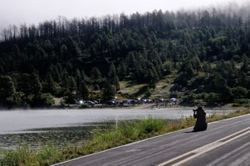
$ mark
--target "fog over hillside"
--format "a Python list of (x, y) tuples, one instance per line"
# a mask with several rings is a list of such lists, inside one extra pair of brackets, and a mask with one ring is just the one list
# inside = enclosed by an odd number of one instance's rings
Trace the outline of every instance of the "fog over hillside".
[(102, 18), (108, 15), (118, 15), (122, 13), (129, 15), (137, 12), (141, 14), (147, 12), (151, 12), (154, 10), (171, 11), (175, 12), (184, 10), (197, 11), (201, 10), (206, 8), (211, 14), (215, 8), (218, 11), (229, 13), (232, 15), (235, 13), (241, 14), (243, 19), (247, 18), (249, 14), (250, 3), (246, 0), (229, 1), (225, 0), (216, 0), (202, 1), (192, 0), (188, 1), (180, 0), (173, 1), (165, 0), (153, 0), (155, 1), (147, 0), (148, 1), (137, 0), (136, 2), (128, 0), (129, 1), (119, 2), (119, 5), (115, 0), (102, 1), (96, 0), (89, 2), (84, 2), (76, 0), (74, 1), (63, 0), (57, 1), (58, 0), (50, 1), (46, 0), (42, 1), (39, 0), (35, 1), (21, 0), (23, 1), (7, 0), (9, 1), (0, 0), (0, 31), (3, 36), (3, 29), (7, 30), (12, 29), (14, 25), (18, 27), (22, 24), (26, 24), (26, 26), (37, 25), (42, 22), (46, 21), (55, 20), (60, 16), (66, 17), (68, 19), (78, 18), (76, 19), (96, 17)]

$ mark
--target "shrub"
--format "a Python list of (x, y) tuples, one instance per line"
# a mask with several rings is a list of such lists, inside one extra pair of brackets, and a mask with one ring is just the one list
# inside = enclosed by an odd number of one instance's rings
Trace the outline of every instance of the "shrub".
[(20, 146), (15, 149), (17, 150), (7, 151), (4, 157), (0, 162), (0, 165), (5, 166), (18, 166), (22, 165), (27, 166), (27, 165), (38, 166), (39, 164), (39, 163), (36, 158), (36, 154), (32, 151), (31, 150), (27, 145), (23, 146)]
[(81, 108), (87, 108), (90, 107), (86, 104), (82, 104), (78, 107)]
[(52, 106), (55, 102), (53, 96), (49, 93), (43, 93), (43, 94), (35, 96), (32, 100), (31, 102), (31, 106), (34, 107), (48, 107)]
[(54, 147), (50, 145), (44, 145), (46, 146), (42, 146), (42, 147), (38, 153), (37, 154), (37, 160), (38, 160), (40, 164), (38, 165), (50, 165), (48, 164), (59, 162), (61, 157), (59, 157), (63, 155), (62, 154), (57, 147)]
[(243, 106), (247, 106), (248, 104), (248, 100), (246, 99), (234, 99), (233, 106), (236, 107)]
[(142, 136), (146, 135), (150, 133), (153, 134), (158, 133), (162, 133), (164, 132), (166, 128), (166, 124), (164, 120), (154, 119), (151, 117), (150, 118), (144, 119), (139, 122), (137, 126), (138, 130), (140, 131), (139, 135)]

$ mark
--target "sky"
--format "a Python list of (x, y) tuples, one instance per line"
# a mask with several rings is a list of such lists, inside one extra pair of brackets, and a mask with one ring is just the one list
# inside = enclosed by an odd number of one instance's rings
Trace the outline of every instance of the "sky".
[(129, 15), (137, 12), (143, 14), (146, 12), (151, 12), (155, 10), (170, 11), (174, 11), (182, 9), (186, 10), (214, 6), (222, 5), (226, 5), (231, 2), (235, 2), (240, 3), (245, 2), (250, 0), (0, 0), (0, 33), (2, 32), (3, 28), (7, 28), (11, 25), (15, 25), (18, 27), (22, 24), (26, 23), (27, 27), (33, 24), (37, 26), (38, 24), (47, 20), (56, 20), (59, 16), (63, 16), (68, 19), (79, 18), (77, 19), (95, 17), (100, 17), (108, 15), (119, 14), (123, 13)]

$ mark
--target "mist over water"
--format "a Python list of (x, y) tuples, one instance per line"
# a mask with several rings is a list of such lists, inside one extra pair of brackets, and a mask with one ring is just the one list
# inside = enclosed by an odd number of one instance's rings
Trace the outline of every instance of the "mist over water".
[[(179, 107), (179, 108), (159, 108), (150, 109), (152, 108), (144, 109), (135, 109), (137, 108), (129, 109), (115, 109), (111, 108), (97, 109), (72, 109), (32, 110), (24, 110), (4, 111), (0, 111), (0, 134), (25, 133), (29, 133), (40, 132), (46, 128), (55, 128), (85, 126), (90, 126), (97, 123), (114, 122), (118, 122), (124, 120), (142, 119), (148, 117), (170, 119), (178, 119), (192, 115), (192, 110)], [(208, 109), (206, 113), (210, 113), (214, 111)], [(225, 112), (225, 110), (216, 110), (220, 112)], [(233, 110), (227, 110), (228, 113)]]
[(149, 116), (155, 117), (155, 116), (164, 118), (170, 117), (174, 118), (175, 115), (177, 119), (180, 115), (173, 113), (167, 112), (163, 110), (153, 110), (155, 109), (150, 110), (122, 109), (60, 109), (58, 110), (26, 110), (4, 111), (0, 111), (0, 134), (29, 132), (30, 129), (33, 133), (35, 129), (48, 128), (68, 127), (81, 126), (85, 126), (94, 123), (106, 122), (123, 120), (136, 119), (140, 119)]
[[(83, 140), (88, 139), (94, 129), (116, 124), (124, 120), (131, 120), (142, 119), (150, 117), (154, 118), (171, 119), (180, 119), (188, 116), (192, 116), (192, 108), (184, 108), (180, 107), (176, 108), (158, 108), (150, 109), (152, 108), (143, 109), (139, 108), (125, 109), (113, 109), (109, 108), (99, 109), (64, 109), (54, 110), (56, 109), (48, 110), (22, 110), (0, 111), (0, 157), (2, 156), (2, 152), (6, 150), (10, 150), (21, 145), (29, 145), (32, 150), (38, 150), (41, 146), (49, 143), (55, 146), (62, 147), (70, 143), (79, 145), (83, 143)], [(234, 110), (226, 110), (212, 109), (206, 108), (207, 116), (215, 111), (218, 113), (228, 113)]]

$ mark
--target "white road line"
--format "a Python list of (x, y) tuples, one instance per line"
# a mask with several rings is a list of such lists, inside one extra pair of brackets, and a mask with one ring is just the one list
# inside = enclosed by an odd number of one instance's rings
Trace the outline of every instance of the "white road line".
[(233, 134), (227, 136), (218, 140), (208, 144), (201, 147), (188, 152), (177, 157), (171, 159), (158, 165), (159, 166), (163, 166), (167, 164), (171, 163), (177, 160), (185, 157), (186, 156), (191, 155), (191, 156), (184, 159), (178, 162), (173, 164), (173, 166), (177, 166), (186, 162), (198, 156), (214, 149), (227, 143), (232, 141), (249, 133), (250, 133), (250, 127), (249, 127)]

